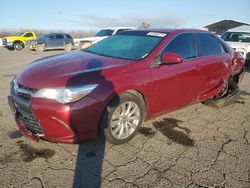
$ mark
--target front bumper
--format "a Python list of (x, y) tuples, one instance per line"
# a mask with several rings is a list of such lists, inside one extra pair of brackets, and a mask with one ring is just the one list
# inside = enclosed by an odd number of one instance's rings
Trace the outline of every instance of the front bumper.
[(8, 48), (14, 48), (14, 42), (12, 41), (7, 41), (6, 39), (2, 39), (2, 41), (3, 47)]
[[(28, 137), (36, 141), (42, 139), (53, 142), (68, 143), (78, 143), (89, 140), (95, 139), (97, 135), (97, 130), (103, 107), (101, 102), (88, 96), (74, 103), (66, 105), (57, 102), (49, 99), (31, 98), (27, 101), (26, 99), (22, 101), (22, 97), (18, 96), (15, 92), (13, 86), (11, 86), (11, 96), (9, 96), (9, 103), (15, 117), (16, 122), (20, 130)], [(26, 108), (24, 110), (23, 102)], [(34, 119), (31, 118), (32, 114)]]

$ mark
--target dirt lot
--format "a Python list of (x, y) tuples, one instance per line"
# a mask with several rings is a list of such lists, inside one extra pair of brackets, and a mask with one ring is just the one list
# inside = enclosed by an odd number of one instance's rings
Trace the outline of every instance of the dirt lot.
[(239, 101), (232, 106), (221, 109), (215, 109), (198, 104), (173, 112), (144, 124), (135, 138), (125, 145), (113, 146), (98, 140), (78, 145), (72, 145), (58, 144), (41, 141), (37, 143), (25, 138), (18, 130), (8, 106), (6, 98), (9, 92), (9, 84), (13, 76), (21, 70), (25, 65), (38, 58), (58, 53), (64, 53), (64, 51), (57, 51), (45, 52), (41, 54), (26, 50), (19, 52), (11, 52), (0, 48), (0, 187), (101, 187), (219, 187), (250, 187), (250, 73), (246, 73), (241, 86), (241, 95)]

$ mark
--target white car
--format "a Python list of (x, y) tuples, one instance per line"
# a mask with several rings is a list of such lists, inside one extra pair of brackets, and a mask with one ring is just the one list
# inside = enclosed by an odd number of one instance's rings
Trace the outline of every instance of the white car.
[(235, 51), (240, 52), (245, 59), (249, 67), (250, 55), (250, 26), (241, 26), (230, 30), (229, 30), (223, 34), (222, 39), (228, 43)]
[(112, 28), (108, 28), (102, 29), (96, 33), (97, 34), (93, 37), (89, 37), (85, 38), (79, 40), (79, 47), (82, 49), (84, 49), (108, 37), (109, 36), (116, 34), (120, 32), (128, 30), (132, 30), (136, 28), (133, 27), (110, 27)]

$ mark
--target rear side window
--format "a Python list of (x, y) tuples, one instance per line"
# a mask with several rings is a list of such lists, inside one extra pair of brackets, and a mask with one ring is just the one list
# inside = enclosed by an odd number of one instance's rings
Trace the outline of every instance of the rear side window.
[(204, 56), (217, 55), (223, 53), (222, 50), (220, 42), (217, 38), (210, 34), (204, 33), (198, 33), (198, 35), (200, 43), (200, 47), (199, 56)]
[(194, 35), (191, 33), (185, 33), (179, 35), (172, 40), (163, 51), (164, 52), (172, 52), (180, 55), (185, 59), (195, 58), (196, 56), (196, 44)]
[(63, 39), (65, 37), (62, 35), (56, 35), (56, 39)]

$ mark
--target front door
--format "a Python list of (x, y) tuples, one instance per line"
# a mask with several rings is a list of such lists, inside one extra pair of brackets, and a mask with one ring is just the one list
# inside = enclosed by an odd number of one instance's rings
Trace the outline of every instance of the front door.
[(201, 86), (203, 82), (200, 78), (201, 61), (197, 58), (197, 54), (196, 41), (193, 33), (184, 33), (179, 35), (178, 35), (166, 46), (161, 55), (166, 52), (172, 52), (181, 55), (183, 58), (183, 62), (176, 64), (169, 64), (157, 66), (152, 68), (151, 71), (154, 88), (154, 100), (153, 105), (151, 109), (153, 114), (157, 116), (167, 112), (181, 107), (196, 101), (196, 97), (198, 96)]

